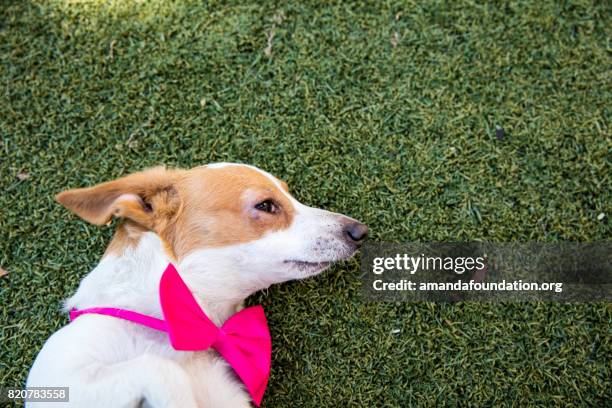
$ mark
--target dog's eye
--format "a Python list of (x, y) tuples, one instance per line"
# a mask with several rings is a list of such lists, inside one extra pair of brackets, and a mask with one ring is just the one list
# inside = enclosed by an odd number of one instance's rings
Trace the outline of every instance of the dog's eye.
[(255, 207), (257, 210), (273, 214), (278, 212), (280, 210), (279, 209), (278, 205), (273, 202), (274, 201), (268, 199), (261, 202), (255, 205)]

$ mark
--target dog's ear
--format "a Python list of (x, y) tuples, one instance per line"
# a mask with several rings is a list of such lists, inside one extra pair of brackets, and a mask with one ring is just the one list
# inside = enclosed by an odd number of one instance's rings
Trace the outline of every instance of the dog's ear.
[(175, 185), (176, 181), (177, 171), (167, 170), (163, 167), (156, 167), (91, 187), (67, 190), (56, 195), (56, 200), (68, 209), (92, 224), (100, 225), (108, 223), (113, 216), (127, 218), (151, 230), (157, 229), (160, 223), (169, 221), (178, 212), (180, 205), (180, 198)]

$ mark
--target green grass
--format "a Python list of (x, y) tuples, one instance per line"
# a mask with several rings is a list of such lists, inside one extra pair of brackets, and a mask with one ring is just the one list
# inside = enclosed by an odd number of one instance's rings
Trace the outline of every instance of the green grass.
[[(312, 3), (243, 5), (179, 1), (0, 1), (0, 6), (0, 265), (11, 273), (0, 279), (0, 385), (22, 385), (35, 355), (50, 334), (68, 322), (59, 305), (100, 258), (113, 230), (85, 225), (53, 201), (53, 195), (64, 188), (94, 184), (160, 163), (184, 168), (215, 161), (237, 161), (255, 164), (287, 180), (298, 200), (351, 215), (367, 223), (376, 241), (591, 241), (611, 239), (611, 66), (612, 8), (607, 1), (553, 1), (475, 2), (410, 1), (323, 5)], [(274, 339), (273, 369), (265, 407), (318, 406), (603, 406), (611, 400), (612, 308), (609, 304), (491, 304), (369, 303), (361, 297), (358, 259), (338, 266), (319, 278), (277, 286), (252, 298), (266, 307)], [(506, 130), (502, 140), (495, 136), (496, 125)], [(272, 29), (271, 52), (265, 52)]]

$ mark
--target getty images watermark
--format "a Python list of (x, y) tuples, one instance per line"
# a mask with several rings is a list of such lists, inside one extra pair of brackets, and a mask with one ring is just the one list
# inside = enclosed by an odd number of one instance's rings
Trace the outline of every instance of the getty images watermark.
[(606, 242), (596, 243), (510, 243), (506, 244), (472, 243), (396, 244), (384, 243), (369, 243), (363, 248), (362, 263), (363, 291), (365, 296), (370, 300), (443, 301), (528, 301), (533, 300), (556, 301), (612, 301), (612, 245)]

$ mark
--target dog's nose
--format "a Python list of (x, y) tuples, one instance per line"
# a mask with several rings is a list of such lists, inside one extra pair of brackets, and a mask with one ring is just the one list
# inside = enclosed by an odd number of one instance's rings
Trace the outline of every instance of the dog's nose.
[(358, 243), (362, 241), (367, 237), (368, 231), (368, 227), (364, 224), (357, 222), (353, 222), (346, 225), (345, 230), (346, 235), (353, 241)]

